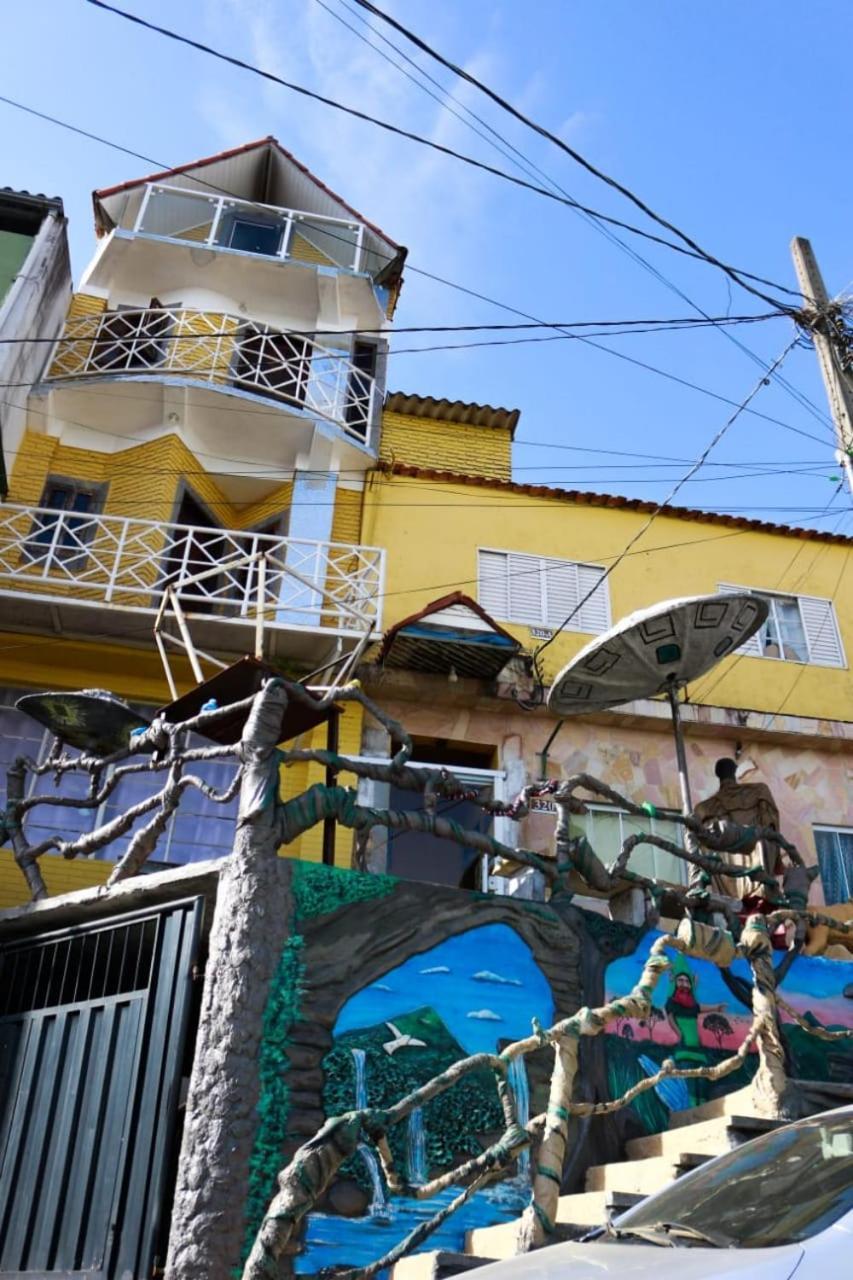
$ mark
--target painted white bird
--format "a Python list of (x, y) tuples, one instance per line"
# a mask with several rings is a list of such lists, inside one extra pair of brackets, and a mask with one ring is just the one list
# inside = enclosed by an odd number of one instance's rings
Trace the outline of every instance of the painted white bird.
[(396, 1025), (390, 1022), (385, 1022), (386, 1026), (395, 1038), (383, 1044), (383, 1049), (391, 1056), (398, 1050), (405, 1047), (426, 1047), (426, 1043), (410, 1035), (402, 1033)]

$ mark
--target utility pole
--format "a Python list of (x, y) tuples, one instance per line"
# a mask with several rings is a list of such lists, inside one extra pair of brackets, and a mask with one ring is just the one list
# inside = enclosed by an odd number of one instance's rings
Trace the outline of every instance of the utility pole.
[(801, 291), (805, 299), (805, 309), (813, 321), (811, 331), (836, 431), (838, 447), (836, 458), (844, 470), (851, 494), (853, 494), (853, 388), (842, 363), (838, 339), (843, 332), (841, 321), (829, 299), (810, 241), (796, 236), (791, 243), (792, 255)]

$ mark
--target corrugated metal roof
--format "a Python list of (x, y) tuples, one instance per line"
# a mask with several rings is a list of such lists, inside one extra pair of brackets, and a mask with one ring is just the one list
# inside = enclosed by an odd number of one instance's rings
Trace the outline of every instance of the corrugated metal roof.
[[(554, 499), (578, 505), (605, 507), (651, 513), (658, 509), (659, 504), (654, 501), (528, 484), (411, 465), (403, 463), (380, 464), (380, 469), (392, 474), (485, 488), (503, 492), (524, 494), (532, 497)], [(853, 538), (842, 534), (775, 523), (752, 518), (667, 505), (665, 515), (693, 522), (719, 524), (731, 527), (848, 545), (853, 545)]]
[(377, 226), (366, 218), (318, 178), (273, 136), (269, 136), (185, 164), (93, 192), (93, 202), (95, 210), (96, 229), (99, 229), (99, 202), (104, 199), (149, 183), (160, 182), (166, 179), (233, 158), (264, 147), (275, 147), (281, 155), (359, 221), (369, 228), (390, 246), (397, 250), (401, 247)]
[(385, 411), (440, 421), (507, 429), (513, 434), (520, 417), (520, 410), (450, 400), (399, 392), (388, 392), (384, 406)]

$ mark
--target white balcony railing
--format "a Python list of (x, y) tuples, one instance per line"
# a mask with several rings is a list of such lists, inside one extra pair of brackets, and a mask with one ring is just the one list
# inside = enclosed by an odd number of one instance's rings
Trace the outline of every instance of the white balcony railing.
[(377, 274), (390, 255), (381, 255), (373, 243), (374, 237), (364, 223), (195, 191), (178, 187), (149, 184), (130, 229), (136, 234), (246, 253), (284, 261), (291, 260), (338, 266), (351, 271)]
[(375, 379), (352, 362), (345, 350), (325, 346), (297, 332), (280, 331), (235, 315), (164, 307), (113, 311), (68, 320), (48, 371), (49, 381), (103, 375), (132, 377), (144, 373), (179, 376), (248, 391), (303, 410), (331, 422), (362, 443), (368, 440), (379, 404)]
[(157, 610), (166, 586), (172, 585), (184, 611), (228, 623), (255, 619), (260, 588), (264, 626), (269, 628), (300, 629), (331, 628), (340, 635), (361, 636), (380, 627), (384, 552), (377, 548), (70, 511), (0, 503), (0, 590), (64, 600)]

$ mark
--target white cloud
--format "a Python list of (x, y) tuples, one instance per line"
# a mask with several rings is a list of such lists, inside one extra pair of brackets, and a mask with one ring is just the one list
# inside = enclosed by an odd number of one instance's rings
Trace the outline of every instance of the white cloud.
[(493, 1011), (488, 1009), (482, 1009), (478, 1010), (470, 1011), (465, 1015), (470, 1019), (499, 1022), (503, 1021), (502, 1017)]

